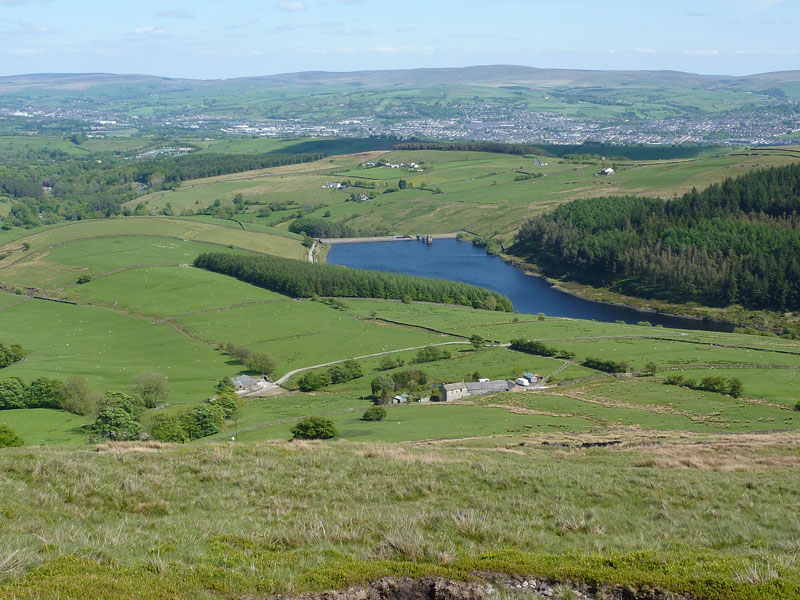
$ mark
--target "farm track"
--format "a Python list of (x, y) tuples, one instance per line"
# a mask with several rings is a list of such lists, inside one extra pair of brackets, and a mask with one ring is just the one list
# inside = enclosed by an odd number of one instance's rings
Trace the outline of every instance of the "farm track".
[(470, 342), (456, 341), (451, 341), (405, 348), (386, 351), (337, 360), (312, 366), (299, 368), (287, 373), (274, 382), (279, 385), (281, 385), (294, 375), (308, 370), (330, 366), (344, 362), (348, 360), (357, 360), (401, 352), (421, 349), (433, 346), (462, 345), (468, 345)]

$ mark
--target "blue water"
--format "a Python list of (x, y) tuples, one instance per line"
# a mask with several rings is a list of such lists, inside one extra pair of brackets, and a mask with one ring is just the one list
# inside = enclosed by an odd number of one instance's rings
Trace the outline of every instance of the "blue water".
[(553, 316), (595, 320), (607, 322), (622, 321), (633, 324), (643, 321), (667, 327), (721, 331), (732, 331), (731, 325), (643, 312), (628, 308), (588, 301), (554, 289), (544, 279), (526, 274), (502, 260), (467, 242), (460, 242), (454, 239), (434, 240), (432, 245), (414, 241), (388, 242), (362, 242), (332, 245), (327, 258), (329, 264), (461, 281), (490, 289), (509, 297), (518, 312), (536, 314), (540, 312)]

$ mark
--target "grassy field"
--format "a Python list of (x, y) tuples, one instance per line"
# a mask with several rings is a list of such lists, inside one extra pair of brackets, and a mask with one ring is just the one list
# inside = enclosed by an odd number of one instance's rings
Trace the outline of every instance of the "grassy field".
[[(255, 204), (237, 218), (252, 224), (283, 227), (298, 209), (317, 217), (343, 220), (356, 229), (372, 229), (388, 226), (399, 234), (450, 232), (465, 228), (483, 234), (509, 236), (521, 225), (520, 215), (538, 214), (575, 198), (617, 194), (647, 194), (667, 198), (761, 167), (793, 163), (798, 159), (774, 148), (742, 152), (720, 152), (711, 156), (656, 161), (626, 161), (616, 164), (617, 173), (610, 177), (597, 177), (602, 164), (576, 164), (556, 158), (546, 159), (547, 165), (537, 167), (532, 157), (474, 152), (433, 151), (412, 151), (374, 152), (333, 157), (316, 162), (186, 182), (179, 190), (156, 193), (130, 202), (129, 209), (142, 201), (150, 212), (157, 213), (169, 203), (176, 214), (202, 210), (218, 199), (225, 206), (232, 206), (233, 197), (240, 193), (249, 201), (282, 204), (286, 207), (262, 217), (257, 216), (261, 205)], [(423, 165), (423, 172), (363, 166), (379, 157), (393, 163), (415, 162)], [(342, 191), (322, 189), (324, 183), (346, 180), (363, 182), (367, 188)], [(258, 139), (224, 142), (243, 153), (258, 145)], [(375, 199), (361, 203), (345, 202), (351, 191), (371, 193)], [(399, 179), (405, 179), (410, 187), (390, 193), (383, 192), (396, 187)], [(523, 179), (526, 174), (539, 174), (543, 177)], [(215, 143), (210, 145), (209, 151), (223, 147)]]
[[(5, 558), (0, 594), (9, 599), (106, 597), (111, 598), (200, 599), (246, 597), (341, 588), (391, 575), (439, 575), (461, 579), (475, 572), (512, 572), (540, 578), (672, 591), (713, 600), (795, 598), (800, 591), (800, 572), (794, 559), (800, 530), (789, 498), (800, 493), (794, 435), (719, 437), (697, 446), (698, 436), (661, 437), (659, 446), (638, 444), (636, 435), (626, 436), (617, 448), (570, 449), (580, 436), (531, 432), (524, 446), (502, 447), (456, 441), (430, 446), (373, 444), (265, 443), (184, 447), (109, 447), (101, 449), (8, 450), (0, 454), (1, 555)], [(448, 407), (406, 407), (396, 413), (438, 412)], [(568, 446), (541, 446), (545, 440)], [(383, 422), (373, 428), (399, 426)]]
[(249, 251), (302, 259), (307, 258), (307, 251), (300, 244), (296, 236), (272, 235), (208, 223), (166, 218), (128, 217), (130, 218), (78, 222), (35, 232), (6, 244), (0, 250), (11, 253), (0, 263), (0, 280), (12, 285), (32, 287), (53, 291), (74, 283), (79, 275), (86, 274), (94, 277), (121, 269), (146, 265), (170, 265), (191, 264), (199, 253), (213, 251), (234, 252)]
[(133, 376), (143, 371), (157, 371), (168, 376), (171, 388), (169, 403), (196, 403), (212, 395), (215, 383), (223, 376), (236, 374), (242, 370), (240, 365), (228, 364), (226, 357), (207, 345), (196, 341), (168, 326), (125, 315), (117, 311), (96, 307), (70, 305), (32, 299), (0, 310), (0, 318), (4, 340), (18, 340), (28, 352), (28, 359), (3, 369), (1, 377), (18, 376), (27, 381), (43, 376), (64, 379), (73, 376), (86, 376), (93, 388), (103, 391), (124, 390)]
[(278, 363), (277, 372), (283, 373), (292, 369), (395, 349), (424, 346), (428, 344), (455, 341), (452, 337), (406, 328), (367, 323), (348, 314), (321, 303), (308, 300), (289, 300), (282, 302), (234, 307), (180, 318), (175, 320), (184, 328), (209, 341), (226, 341), (255, 350), (267, 351), (274, 355)]

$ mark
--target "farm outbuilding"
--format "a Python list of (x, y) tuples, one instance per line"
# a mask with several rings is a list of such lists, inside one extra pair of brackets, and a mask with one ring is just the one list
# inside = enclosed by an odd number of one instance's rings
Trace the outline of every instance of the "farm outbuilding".
[(469, 391), (465, 382), (458, 382), (456, 383), (440, 385), (440, 397), (441, 401), (449, 401), (458, 400), (468, 396)]

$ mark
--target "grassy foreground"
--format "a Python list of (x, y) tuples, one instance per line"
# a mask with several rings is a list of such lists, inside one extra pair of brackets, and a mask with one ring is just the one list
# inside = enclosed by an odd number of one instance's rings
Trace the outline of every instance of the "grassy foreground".
[[(800, 570), (795, 560), (800, 532), (794, 500), (800, 493), (796, 434), (705, 438), (660, 436), (658, 445), (642, 445), (622, 430), (610, 433), (623, 442), (613, 448), (576, 449), (582, 438), (566, 435), (528, 438), (524, 445), (498, 446), (494, 442), (398, 445), (295, 442), (188, 446), (124, 445), (89, 448), (13, 449), (0, 452), (0, 595), (4, 598), (229, 598), (341, 588), (391, 574), (437, 574), (464, 579), (479, 571), (498, 571), (585, 582), (667, 590), (705, 598), (796, 598), (800, 592)], [(542, 440), (570, 446), (541, 445)]]

